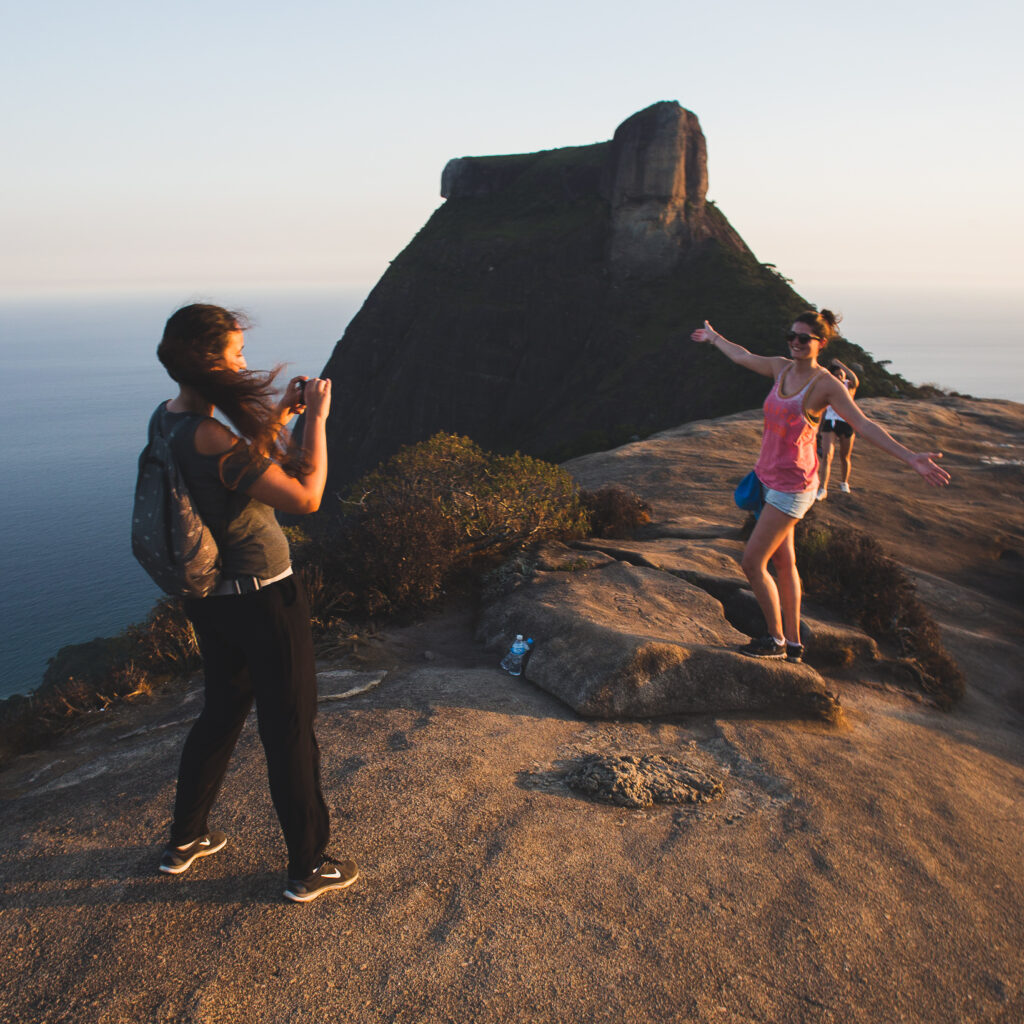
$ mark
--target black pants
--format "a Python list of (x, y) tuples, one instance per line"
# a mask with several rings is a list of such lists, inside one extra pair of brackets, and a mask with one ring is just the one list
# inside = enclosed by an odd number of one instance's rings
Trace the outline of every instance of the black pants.
[(298, 580), (294, 575), (253, 594), (185, 600), (185, 610), (194, 627), (199, 643), (205, 678), (205, 705), (187, 737), (181, 760), (171, 837), (173, 845), (183, 845), (208, 832), (208, 818), (241, 730), (255, 698), (260, 737), (266, 756), (272, 800), (282, 828), (288, 851), (288, 877), (304, 879), (318, 866), (329, 839), (329, 816), (320, 785), (320, 755), (313, 728), (317, 698), (316, 680), (308, 601)]

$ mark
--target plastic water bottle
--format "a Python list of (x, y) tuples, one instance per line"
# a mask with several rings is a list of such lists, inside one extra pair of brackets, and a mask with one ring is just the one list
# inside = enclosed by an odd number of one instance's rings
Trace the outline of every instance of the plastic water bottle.
[(501, 668), (514, 676), (521, 675), (524, 657), (533, 643), (532, 639), (524, 640), (522, 634), (518, 634), (510, 649), (501, 662)]

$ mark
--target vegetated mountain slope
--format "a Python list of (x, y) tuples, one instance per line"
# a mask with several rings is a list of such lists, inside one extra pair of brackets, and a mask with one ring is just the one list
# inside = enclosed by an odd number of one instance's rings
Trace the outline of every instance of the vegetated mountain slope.
[[(771, 266), (761, 265), (715, 205), (706, 200), (707, 177), (703, 138), (696, 117), (675, 103), (658, 103), (626, 120), (609, 142), (528, 154), (451, 160), (441, 187), (447, 200), (393, 262), (339, 342), (325, 370), (335, 388), (329, 428), (331, 495), (398, 449), (442, 430), (468, 435), (485, 447), (560, 460), (691, 420), (749, 408), (762, 401), (766, 384), (753, 374), (737, 373), (721, 354), (690, 342), (688, 334), (706, 318), (727, 336), (759, 352), (782, 353), (782, 332), (807, 304)], [(864, 367), (862, 395), (907, 393), (913, 390), (856, 346), (841, 341), (834, 354)]]

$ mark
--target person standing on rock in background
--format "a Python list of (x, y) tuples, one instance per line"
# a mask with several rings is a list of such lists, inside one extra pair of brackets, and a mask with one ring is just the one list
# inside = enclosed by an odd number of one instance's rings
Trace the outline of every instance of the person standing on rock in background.
[[(841, 480), (839, 488), (842, 493), (850, 493), (849, 481), (852, 465), (852, 449), (854, 441), (854, 430), (830, 405), (825, 410), (819, 430), (819, 439), (825, 462), (824, 471), (817, 494), (817, 501), (826, 500), (829, 479), (835, 450), (839, 449)], [(847, 389), (853, 398), (861, 382), (856, 374), (836, 358), (829, 363), (829, 370)]]
[[(299, 579), (292, 574), (289, 546), (273, 510), (302, 515), (318, 509), (328, 474), (325, 426), (330, 407), (331, 381), (293, 377), (279, 402), (274, 399), (275, 372), (250, 371), (243, 356), (245, 316), (216, 306), (197, 303), (178, 310), (168, 320), (156, 354), (180, 389), (178, 395), (158, 408), (166, 434), (178, 427), (170, 445), (200, 515), (219, 545), (222, 580), (208, 597), (183, 601), (198, 640), (204, 673), (204, 708), (188, 734), (182, 755), (170, 839), (159, 864), (160, 872), (180, 875), (198, 858), (218, 852), (228, 841), (222, 832), (209, 830), (208, 818), (242, 727), (255, 700), (260, 736), (266, 756), (271, 794), (288, 850), (288, 881), (284, 897), (305, 903), (328, 891), (347, 887), (359, 877), (355, 863), (328, 857), (329, 816), (320, 785), (320, 756), (313, 726), (317, 702), (317, 685), (308, 602)], [(301, 449), (285, 443), (287, 420), (304, 410), (306, 418)], [(237, 434), (212, 417), (216, 407), (236, 429)]]
[[(818, 487), (818, 461), (815, 435), (823, 412), (829, 404), (860, 436), (907, 464), (933, 486), (949, 484), (949, 474), (934, 462), (942, 453), (913, 453), (860, 411), (844, 384), (818, 364), (818, 355), (837, 334), (838, 317), (829, 310), (801, 312), (786, 335), (790, 356), (759, 356), (724, 338), (707, 321), (690, 335), (694, 342), (711, 344), (739, 366), (775, 379), (764, 405), (764, 431), (761, 451), (755, 470), (761, 482), (765, 504), (745, 548), (741, 565), (765, 618), (768, 634), (739, 649), (752, 657), (783, 658), (798, 663), (803, 657), (800, 630), (801, 585), (796, 565), (794, 541), (795, 526), (814, 503)], [(775, 580), (768, 572), (769, 561), (775, 567)]]

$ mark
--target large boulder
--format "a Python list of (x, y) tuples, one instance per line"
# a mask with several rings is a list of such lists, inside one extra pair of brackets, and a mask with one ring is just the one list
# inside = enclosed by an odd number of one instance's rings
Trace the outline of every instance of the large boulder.
[[(720, 535), (705, 538), (695, 537), (655, 536), (642, 540), (622, 540), (594, 539), (575, 542), (576, 557), (583, 555), (592, 558), (599, 556), (671, 573), (705, 591), (721, 604), (727, 620), (744, 635), (762, 635), (765, 629), (764, 618), (740, 566), (743, 542), (735, 538)], [(811, 649), (815, 666), (846, 665), (853, 661), (872, 662), (881, 659), (877, 643), (860, 628), (847, 622), (837, 621), (812, 602), (804, 602), (801, 619), (802, 639)], [(654, 531), (663, 528), (662, 524), (655, 524)]]
[(721, 604), (704, 590), (668, 572), (613, 560), (595, 569), (582, 560), (579, 567), (569, 558), (555, 571), (537, 570), (488, 602), (479, 624), (479, 639), (495, 651), (508, 644), (517, 632), (533, 637), (535, 643), (525, 671), (528, 679), (587, 717), (608, 718), (735, 711), (776, 712), (835, 721), (840, 715), (837, 699), (827, 691), (822, 677), (807, 665), (747, 658), (734, 650), (748, 639), (727, 621)]

